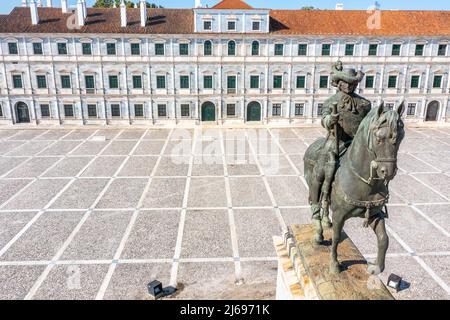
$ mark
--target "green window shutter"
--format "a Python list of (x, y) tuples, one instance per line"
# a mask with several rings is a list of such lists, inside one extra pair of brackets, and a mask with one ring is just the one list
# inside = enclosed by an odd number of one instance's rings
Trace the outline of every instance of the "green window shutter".
[(142, 87), (142, 77), (137, 75), (136, 75), (132, 77), (133, 83), (133, 88), (136, 89), (141, 89)]
[(167, 115), (167, 109), (165, 104), (159, 104), (157, 105), (158, 113), (158, 117), (166, 117)]
[(118, 89), (119, 85), (118, 84), (118, 76), (112, 75), (110, 76), (109, 77), (109, 88), (112, 89)]
[(159, 55), (161, 56), (165, 54), (164, 45), (163, 43), (156, 43), (155, 46), (155, 55)]
[(260, 49), (259, 42), (255, 41), (252, 44), (252, 55), (254, 56), (258, 56), (260, 51)]
[(211, 56), (212, 54), (212, 42), (208, 40), (206, 42), (205, 40), (204, 47), (204, 55), (207, 56)]
[(61, 84), (63, 89), (70, 89), (71, 87), (71, 81), (70, 76), (66, 75), (62, 75), (61, 78)]
[(236, 89), (236, 76), (228, 76), (227, 79), (227, 88), (230, 89)]
[(369, 47), (369, 56), (377, 56), (378, 50), (378, 44), (370, 44)]
[(82, 43), (82, 54), (85, 55), (92, 55), (92, 48), (91, 43)]
[(423, 56), (424, 50), (424, 45), (420, 44), (417, 44), (415, 50), (415, 56)]
[(157, 89), (165, 89), (166, 87), (166, 77), (164, 76), (157, 76)]
[(366, 82), (365, 87), (368, 88), (374, 88), (374, 76), (366, 76)]
[(41, 55), (43, 54), (42, 43), (33, 43), (33, 51), (35, 55)]
[(41, 117), (46, 118), (50, 117), (50, 109), (48, 104), (41, 104), (40, 107), (41, 113)]
[(189, 45), (184, 43), (183, 43), (179, 45), (179, 49), (180, 55), (186, 56), (189, 55)]
[(298, 55), (301, 56), (306, 56), (307, 54), (307, 44), (299, 44), (298, 47)]
[(23, 87), (22, 81), (22, 77), (19, 75), (13, 75), (13, 84), (14, 88), (19, 89)]
[(397, 86), (397, 76), (389, 76), (388, 81), (388, 88), (396, 88)]
[(320, 76), (319, 85), (319, 87), (323, 89), (324, 88), (328, 88), (328, 76)]
[(331, 44), (322, 44), (322, 56), (330, 56), (331, 50)]
[(208, 75), (209, 76), (204, 76), (204, 89), (212, 89), (213, 87), (213, 80), (212, 76)]
[(67, 44), (65, 43), (59, 43), (57, 44), (58, 50), (58, 54), (61, 55), (67, 55)]
[(232, 56), (236, 55), (236, 43), (234, 41), (230, 41), (228, 44), (228, 55)]
[(411, 88), (419, 88), (420, 80), (420, 76), (416, 75), (413, 75), (411, 78)]
[(180, 88), (183, 89), (189, 89), (189, 76), (180, 76)]
[(42, 89), (47, 88), (46, 80), (46, 76), (40, 75), (38, 75), (37, 78), (37, 85), (39, 89)]
[(440, 44), (438, 50), (438, 56), (446, 56), (447, 52), (447, 45), (445, 44)]
[(401, 45), (399, 44), (394, 44), (392, 47), (392, 56), (399, 56), (401, 51)]
[(88, 117), (97, 117), (97, 105), (95, 104), (89, 104), (88, 107)]
[(442, 77), (441, 75), (438, 75), (434, 76), (433, 84), (433, 88), (441, 88), (442, 84)]
[(85, 81), (87, 90), (88, 89), (93, 89), (95, 88), (94, 77), (95, 76), (85, 76)]
[(120, 117), (121, 115), (120, 108), (120, 104), (111, 104), (111, 113), (112, 117)]
[(190, 105), (188, 104), (181, 104), (181, 116), (184, 117), (189, 117), (190, 115)]
[(18, 47), (17, 43), (13, 42), (9, 43), (8, 44), (9, 54), (14, 54), (14, 55), (18, 54)]
[(354, 49), (355, 45), (353, 44), (346, 44), (345, 49), (345, 55), (348, 56), (353, 56), (354, 54)]
[(144, 116), (143, 105), (141, 104), (135, 104), (134, 107), (134, 116), (137, 117), (142, 117)]
[(74, 117), (74, 110), (73, 105), (69, 104), (66, 104), (62, 107), (64, 107), (64, 113), (65, 117)]
[(131, 43), (131, 54), (134, 55), (140, 55), (140, 44), (138, 43)]
[(282, 87), (283, 77), (279, 75), (275, 75), (273, 79), (273, 88), (276, 89), (281, 89)]
[(114, 43), (107, 43), (107, 54), (110, 55), (116, 55), (116, 44)]
[(284, 45), (282, 44), (275, 44), (275, 55), (278, 56), (282, 56), (284, 53)]
[(253, 89), (259, 89), (260, 81), (260, 77), (258, 76), (250, 76), (250, 88)]
[(305, 88), (305, 76), (297, 76), (296, 81), (296, 88)]

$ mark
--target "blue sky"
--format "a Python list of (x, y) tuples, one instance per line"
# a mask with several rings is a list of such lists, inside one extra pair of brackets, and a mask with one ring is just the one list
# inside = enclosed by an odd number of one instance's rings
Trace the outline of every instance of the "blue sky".
[[(303, 6), (314, 6), (323, 9), (334, 9), (336, 2), (343, 2), (346, 9), (366, 9), (375, 2), (372, 0), (290, 0), (286, 1), (274, 0), (246, 0), (249, 4), (255, 7), (287, 9), (297, 9)], [(438, 0), (378, 0), (382, 9), (398, 9), (421, 10), (450, 10), (450, 1)], [(193, 7), (194, 0), (153, 0), (149, 1), (156, 3), (168, 8), (176, 8)], [(0, 0), (0, 13), (9, 13), (12, 8), (21, 5), (21, 0)], [(212, 6), (220, 0), (202, 0), (202, 3)], [(60, 6), (60, 0), (53, 0), (54, 6)], [(74, 5), (77, 0), (69, 0), (69, 4)], [(96, 0), (88, 0), (89, 5), (93, 4)], [(46, 0), (42, 0), (43, 4), (46, 5)]]

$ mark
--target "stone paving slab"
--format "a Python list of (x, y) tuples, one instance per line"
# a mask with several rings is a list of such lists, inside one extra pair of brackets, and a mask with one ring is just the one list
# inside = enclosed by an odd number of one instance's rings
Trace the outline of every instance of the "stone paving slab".
[[(151, 280), (158, 279), (165, 285), (178, 284), (179, 290), (171, 299), (198, 298), (225, 299), (272, 299), (275, 295), (277, 261), (271, 238), (286, 225), (310, 223), (307, 192), (303, 177), (303, 154), (309, 144), (326, 132), (318, 128), (250, 129), (202, 129), (194, 130), (106, 128), (31, 130), (0, 130), (0, 299), (24, 299), (52, 258), (56, 261), (50, 271), (30, 297), (36, 299), (150, 299), (146, 286)], [(406, 138), (399, 155), (399, 176), (391, 183), (390, 216), (387, 222), (390, 245), (386, 270), (380, 277), (384, 282), (391, 271), (403, 277), (408, 285), (393, 295), (398, 299), (448, 299), (450, 292), (449, 266), (450, 206), (450, 165), (447, 160), (450, 131), (444, 128), (407, 128)], [(375, 236), (371, 230), (362, 228), (362, 220), (355, 219), (347, 222), (345, 230), (368, 261), (376, 257)], [(105, 137), (106, 141), (92, 141), (92, 137)]]

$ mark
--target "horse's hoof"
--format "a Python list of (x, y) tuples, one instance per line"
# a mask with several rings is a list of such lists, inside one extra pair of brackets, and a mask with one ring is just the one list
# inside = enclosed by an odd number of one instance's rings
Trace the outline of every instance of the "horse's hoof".
[(332, 261), (330, 265), (330, 272), (331, 274), (335, 274), (336, 275), (340, 273), (340, 268), (339, 263), (334, 262)]
[(379, 266), (375, 264), (369, 263), (367, 269), (368, 273), (372, 275), (377, 275), (381, 273), (382, 273), (384, 268), (380, 268)]
[(315, 237), (315, 243), (318, 244), (322, 244), (324, 240), (324, 238), (322, 234), (316, 234)]
[(323, 228), (327, 228), (328, 229), (332, 227), (332, 223), (328, 220), (323, 220), (322, 223)]

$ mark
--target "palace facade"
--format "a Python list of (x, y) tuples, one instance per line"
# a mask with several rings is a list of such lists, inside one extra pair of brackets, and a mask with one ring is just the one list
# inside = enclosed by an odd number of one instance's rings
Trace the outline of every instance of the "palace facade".
[(450, 11), (395, 11), (303, 10), (277, 10), (254, 8), (239, 0), (225, 0), (210, 8), (204, 7), (196, 0), (194, 9), (147, 9), (143, 0), (137, 3), (136, 8), (126, 9), (124, 5), (111, 9), (87, 8), (85, 1), (79, 0), (73, 8), (64, 0), (61, 8), (54, 8), (49, 0), (44, 8), (40, 1), (31, 0), (14, 9), (7, 15), (0, 15), (0, 124), (7, 125), (22, 123), (32, 125), (91, 124), (192, 125), (204, 123), (233, 124), (255, 123), (272, 124), (292, 124), (313, 123), (320, 120), (323, 102), (336, 91), (330, 84), (331, 65), (339, 59), (348, 67), (355, 67), (367, 73), (357, 91), (376, 105), (382, 100), (392, 108), (404, 100), (407, 106), (406, 121), (415, 122), (431, 121), (450, 122)]

